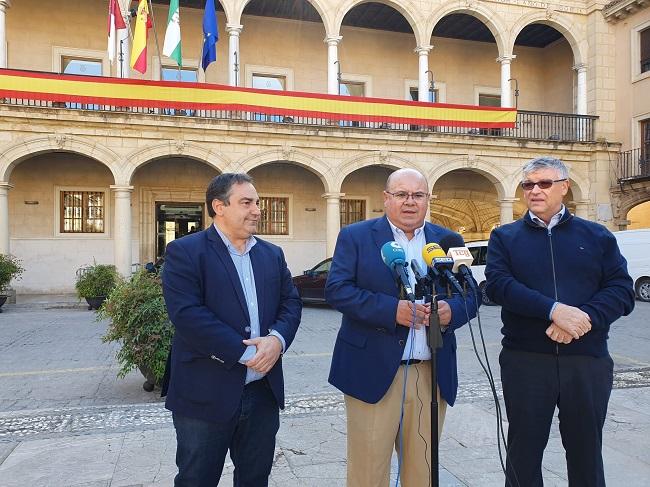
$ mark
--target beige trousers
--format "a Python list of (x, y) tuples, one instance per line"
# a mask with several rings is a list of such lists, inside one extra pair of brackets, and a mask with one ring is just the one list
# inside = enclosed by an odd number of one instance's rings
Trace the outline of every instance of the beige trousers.
[[(347, 487), (389, 487), (391, 458), (394, 447), (399, 456), (400, 441), (399, 428), (404, 381), (405, 366), (401, 365), (389, 389), (383, 398), (377, 404), (369, 404), (347, 395), (345, 397), (347, 420)], [(429, 487), (431, 456), (430, 440), (431, 436), (430, 406), (431, 400), (431, 370), (430, 361), (409, 365), (402, 426), (403, 451), (400, 476), (400, 482), (403, 487)], [(440, 438), (447, 404), (440, 396), (438, 389), (438, 438)]]

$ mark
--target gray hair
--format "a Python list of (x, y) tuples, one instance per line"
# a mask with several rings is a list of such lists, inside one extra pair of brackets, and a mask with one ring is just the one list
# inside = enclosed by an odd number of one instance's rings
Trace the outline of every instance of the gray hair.
[(223, 173), (212, 179), (206, 191), (206, 204), (209, 216), (214, 217), (215, 213), (212, 207), (212, 201), (216, 199), (222, 201), (226, 207), (230, 204), (229, 199), (232, 192), (233, 185), (247, 183), (253, 184), (253, 180), (247, 173)]
[(532, 160), (526, 163), (522, 170), (524, 180), (530, 173), (544, 169), (555, 169), (559, 174), (559, 178), (564, 179), (568, 179), (569, 175), (568, 167), (559, 159), (548, 156), (544, 156)]

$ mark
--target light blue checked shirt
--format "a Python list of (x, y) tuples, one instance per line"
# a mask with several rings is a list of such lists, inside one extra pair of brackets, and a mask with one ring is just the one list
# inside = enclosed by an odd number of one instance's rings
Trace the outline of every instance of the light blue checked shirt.
[[(246, 247), (242, 253), (235, 247), (221, 230), (214, 223), (214, 227), (226, 246), (228, 250), (238, 275), (244, 294), (250, 319), (250, 338), (256, 338), (260, 336), (260, 327), (259, 314), (255, 281), (250, 255), (250, 251), (257, 242), (256, 238), (251, 236), (246, 243)], [(238, 361), (244, 365), (248, 360), (252, 359), (256, 352), (256, 347), (250, 344)], [(265, 374), (260, 373), (247, 367), (246, 384), (262, 378)], [(281, 334), (272, 329), (269, 334), (277, 337), (282, 342), (282, 352), (286, 347), (286, 343)]]

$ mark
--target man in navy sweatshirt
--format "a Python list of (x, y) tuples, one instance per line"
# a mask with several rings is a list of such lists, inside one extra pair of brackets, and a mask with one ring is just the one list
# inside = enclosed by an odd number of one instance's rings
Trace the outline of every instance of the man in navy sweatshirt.
[(559, 427), (566, 454), (569, 486), (605, 486), (602, 456), (602, 431), (613, 380), (613, 362), (608, 352), (607, 343), (609, 327), (618, 318), (631, 312), (634, 306), (633, 282), (627, 271), (627, 263), (620, 253), (614, 236), (603, 226), (571, 215), (562, 202), (569, 189), (568, 168), (559, 160), (548, 156), (529, 161), (523, 168), (522, 190), (529, 210), (520, 220), (494, 229), (489, 240), (486, 273), (488, 298), (502, 306), (503, 337), (500, 358), (502, 386), (509, 424), (506, 486), (543, 486), (541, 467), (555, 408), (559, 408)]

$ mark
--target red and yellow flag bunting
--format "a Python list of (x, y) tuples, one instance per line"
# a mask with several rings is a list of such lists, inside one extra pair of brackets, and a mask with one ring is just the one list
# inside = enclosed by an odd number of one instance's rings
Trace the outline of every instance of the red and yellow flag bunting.
[(250, 89), (211, 84), (138, 80), (56, 74), (0, 69), (0, 97), (59, 102), (70, 102), (127, 107), (139, 107), (207, 110), (234, 110), (285, 116), (298, 116), (351, 121), (414, 124), (426, 126), (444, 126), (490, 128), (514, 128), (516, 116), (516, 109), (417, 102), (373, 98), (353, 97), (308, 93)]

